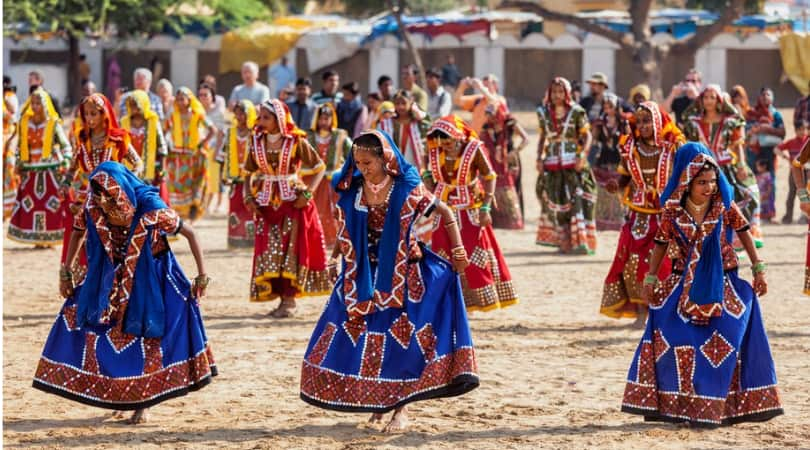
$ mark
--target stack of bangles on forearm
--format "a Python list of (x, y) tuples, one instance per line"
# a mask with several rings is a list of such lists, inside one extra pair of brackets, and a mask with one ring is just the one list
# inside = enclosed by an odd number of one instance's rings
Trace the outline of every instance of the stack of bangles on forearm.
[(491, 207), (489, 204), (485, 204), (480, 207), (480, 211), (488, 213), (492, 212), (491, 211)]
[(810, 203), (810, 194), (808, 194), (808, 190), (806, 189), (799, 189), (797, 192), (798, 197), (800, 201), (800, 203)]
[(644, 276), (643, 284), (644, 286), (653, 285), (653, 286), (658, 282), (658, 278), (657, 275), (653, 274), (648, 274)]
[(767, 269), (767, 265), (764, 261), (760, 260), (752, 264), (751, 268), (753, 276), (761, 273), (763, 274), (765, 273)]
[(73, 277), (73, 275), (71, 271), (64, 267), (63, 267), (61, 268), (60, 269), (60, 280), (63, 281), (72, 281)]
[(467, 256), (466, 251), (463, 246), (458, 246), (453, 248), (452, 251), (452, 256), (454, 260), (462, 260), (466, 259)]
[(211, 280), (211, 278), (204, 274), (201, 274), (196, 277), (194, 281), (195, 281), (197, 287), (200, 288), (206, 288), (209, 284)]
[(309, 190), (302, 190), (298, 193), (308, 200), (311, 200), (313, 196), (313, 193)]

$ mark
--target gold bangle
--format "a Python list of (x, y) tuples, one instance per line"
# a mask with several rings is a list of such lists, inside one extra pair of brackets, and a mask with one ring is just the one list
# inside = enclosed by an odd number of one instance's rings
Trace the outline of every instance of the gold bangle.
[(71, 271), (64, 267), (60, 267), (60, 280), (65, 281), (70, 281), (73, 279), (73, 275)]
[(210, 282), (211, 278), (204, 274), (202, 274), (197, 276), (194, 280), (198, 288), (206, 288)]

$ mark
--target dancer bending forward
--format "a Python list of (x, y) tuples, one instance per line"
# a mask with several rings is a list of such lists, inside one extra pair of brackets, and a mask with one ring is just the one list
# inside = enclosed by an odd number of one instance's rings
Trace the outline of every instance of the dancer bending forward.
[[(199, 243), (192, 228), (160, 199), (158, 189), (147, 185), (119, 163), (105, 161), (90, 176), (90, 196), (81, 214), (77, 215), (66, 261), (60, 272), (60, 292), (66, 299), (47, 339), (33, 382), (35, 388), (86, 404), (119, 411), (134, 410), (131, 423), (144, 422), (146, 408), (205, 386), (217, 372), (205, 332), (198, 302), (204, 296), (209, 279), (206, 275)], [(179, 234), (187, 238), (199, 273), (192, 284), (186, 277), (169, 247), (166, 236)], [(80, 242), (87, 238), (88, 272), (83, 282), (74, 287), (72, 272), (67, 269), (75, 259)]]

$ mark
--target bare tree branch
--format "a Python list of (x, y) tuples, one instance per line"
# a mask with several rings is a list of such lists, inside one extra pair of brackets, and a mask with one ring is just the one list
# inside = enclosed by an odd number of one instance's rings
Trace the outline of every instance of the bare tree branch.
[(649, 39), (651, 34), (649, 24), (649, 18), (653, 0), (630, 0), (629, 11), (631, 22), (631, 31), (636, 42), (643, 42)]
[(420, 87), (427, 88), (425, 70), (419, 50), (414, 47), (411, 37), (402, 19), (403, 10), (407, 5), (407, 0), (389, 0), (389, 6), (393, 13), (397, 23), (399, 32), (414, 60), (414, 62), (418, 69), (418, 79)]
[(561, 22), (573, 25), (587, 32), (599, 35), (624, 47), (631, 47), (633, 44), (633, 39), (631, 35), (622, 33), (611, 29), (602, 25), (597, 24), (588, 19), (582, 18), (572, 14), (568, 14), (550, 10), (540, 4), (529, 1), (513, 0), (506, 0), (499, 5), (499, 9), (516, 9), (537, 14), (547, 20)]
[(709, 26), (701, 28), (690, 38), (674, 43), (669, 51), (674, 53), (695, 52), (705, 45), (718, 34), (722, 32), (725, 28), (741, 16), (744, 6), (745, 0), (729, 0), (728, 4), (723, 10), (723, 12), (717, 20)]

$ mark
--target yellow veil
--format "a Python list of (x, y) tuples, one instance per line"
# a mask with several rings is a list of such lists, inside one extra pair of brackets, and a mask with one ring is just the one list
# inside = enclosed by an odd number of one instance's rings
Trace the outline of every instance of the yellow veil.
[(147, 124), (147, 133), (146, 142), (143, 150), (145, 163), (145, 171), (144, 178), (148, 180), (154, 179), (155, 175), (155, 167), (157, 155), (157, 136), (159, 125), (159, 116), (152, 110), (150, 100), (147, 93), (142, 90), (134, 90), (127, 96), (126, 107), (127, 114), (121, 120), (121, 127), (128, 131), (131, 131), (131, 118), (134, 112), (130, 105), (130, 99), (135, 102), (142, 113)]
[(49, 95), (43, 88), (39, 87), (33, 92), (24, 105), (22, 109), (23, 112), (19, 124), (20, 141), (19, 146), (21, 160), (27, 162), (30, 160), (30, 150), (28, 146), (28, 130), (29, 120), (33, 117), (34, 113), (30, 105), (32, 97), (36, 96), (40, 99), (44, 109), (47, 123), (43, 140), (42, 157), (45, 161), (51, 157), (55, 127), (59, 124), (60, 120)]

